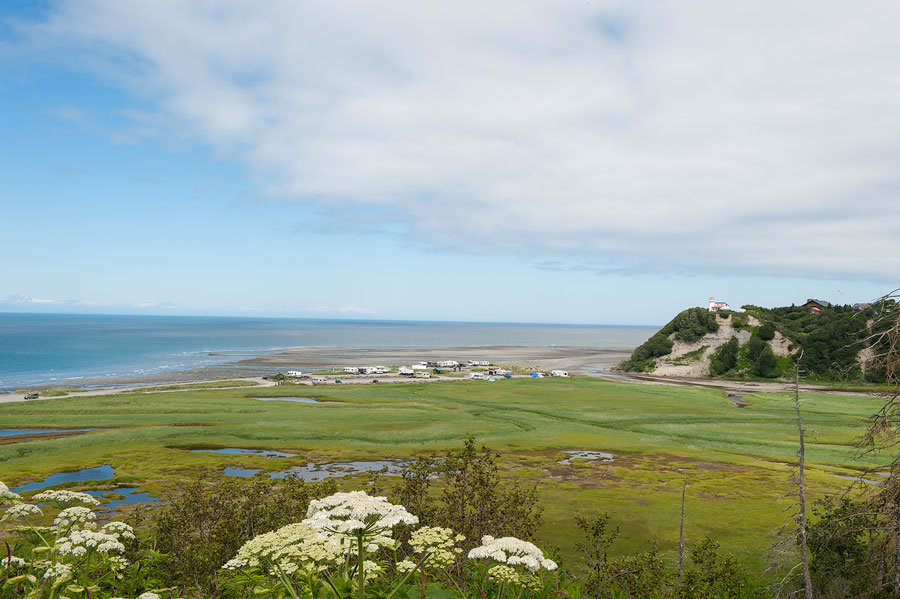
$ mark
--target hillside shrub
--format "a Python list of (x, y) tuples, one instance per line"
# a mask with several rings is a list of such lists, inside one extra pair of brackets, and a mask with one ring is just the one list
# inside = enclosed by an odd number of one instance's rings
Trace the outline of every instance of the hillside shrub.
[(720, 376), (733, 370), (737, 364), (740, 345), (737, 336), (732, 336), (729, 341), (722, 345), (714, 351), (711, 357), (710, 368), (710, 374), (714, 376)]
[(675, 343), (660, 331), (653, 335), (643, 344), (634, 350), (630, 359), (623, 362), (620, 366), (623, 370), (630, 371), (645, 372), (652, 371), (655, 365), (654, 359), (669, 354)]
[(329, 495), (337, 491), (333, 479), (318, 484), (292, 478), (279, 480), (257, 478), (251, 479), (218, 477), (214, 479), (200, 479), (187, 486), (182, 494), (175, 497), (151, 517), (150, 525), (156, 551), (160, 552), (164, 583), (168, 586), (198, 589), (213, 595), (217, 589), (216, 573), (223, 563), (232, 557), (244, 543), (256, 536), (296, 521), (297, 515), (305, 513), (311, 499)]
[(716, 332), (719, 326), (714, 313), (699, 307), (694, 307), (681, 312), (660, 331), (667, 336), (674, 334), (675, 339), (690, 343), (698, 340), (708, 333)]

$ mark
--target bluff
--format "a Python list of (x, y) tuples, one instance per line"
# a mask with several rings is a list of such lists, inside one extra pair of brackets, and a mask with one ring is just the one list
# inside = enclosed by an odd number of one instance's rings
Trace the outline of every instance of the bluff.
[(873, 360), (879, 349), (870, 343), (882, 326), (876, 310), (870, 306), (854, 309), (849, 306), (829, 306), (814, 310), (803, 306), (768, 308), (746, 305), (743, 312), (723, 310), (715, 313), (700, 307), (684, 310), (635, 350), (630, 358), (619, 365), (621, 371), (646, 372), (667, 376), (722, 376), (732, 378), (776, 379), (786, 375), (792, 370), (795, 357), (803, 350), (801, 366), (806, 378), (827, 381), (855, 381), (882, 382), (884, 374)]

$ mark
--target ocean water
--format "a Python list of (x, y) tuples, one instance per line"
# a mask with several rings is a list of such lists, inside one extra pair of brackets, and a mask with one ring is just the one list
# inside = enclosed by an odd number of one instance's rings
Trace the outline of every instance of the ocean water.
[(585, 346), (614, 349), (636, 347), (658, 328), (639, 326), (424, 322), (404, 321), (103, 315), (38, 314), (0, 313), (0, 390), (43, 384), (78, 386), (79, 381), (86, 379), (142, 376), (212, 366), (241, 359), (236, 357), (210, 355), (217, 352), (258, 354), (277, 349), (301, 347), (398, 348), (501, 345), (516, 346)]

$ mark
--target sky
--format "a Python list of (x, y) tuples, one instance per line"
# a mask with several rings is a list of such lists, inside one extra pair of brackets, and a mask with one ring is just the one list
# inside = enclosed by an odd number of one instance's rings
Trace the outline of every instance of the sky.
[(662, 324), (683, 308), (706, 304), (710, 295), (734, 305), (789, 305), (816, 298), (843, 304), (871, 300), (900, 286), (900, 35), (900, 3), (662, 1), (658, 2), (497, 0), (442, 3), (403, 1), (60, 0), (0, 3), (0, 312), (78, 312), (624, 324)]

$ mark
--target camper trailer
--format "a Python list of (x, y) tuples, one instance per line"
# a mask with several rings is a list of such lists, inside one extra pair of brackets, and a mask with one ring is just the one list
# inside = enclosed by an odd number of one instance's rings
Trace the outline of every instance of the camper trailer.
[(563, 370), (552, 370), (551, 372), (551, 376), (554, 377), (567, 377), (569, 376), (567, 371)]
[(468, 379), (475, 380), (485, 380), (486, 377), (485, 377), (484, 373), (480, 372), (473, 372), (468, 375)]
[(313, 376), (311, 379), (313, 385), (322, 384), (327, 384), (328, 380), (326, 377), (322, 376)]

